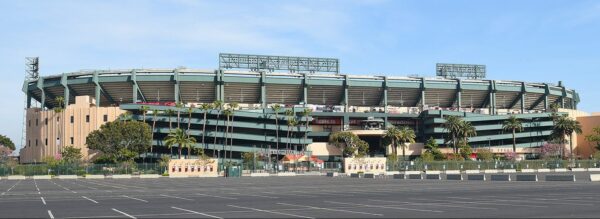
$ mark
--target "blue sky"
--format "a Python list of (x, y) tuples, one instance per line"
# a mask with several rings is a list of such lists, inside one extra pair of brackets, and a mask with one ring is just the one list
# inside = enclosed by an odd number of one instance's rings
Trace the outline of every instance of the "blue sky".
[(42, 75), (55, 74), (83, 69), (105, 69), (165, 67), (216, 68), (218, 52), (333, 57), (340, 59), (342, 73), (370, 75), (400, 75), (415, 74), (434, 76), (435, 62), (487, 64), (488, 78), (497, 79), (556, 83), (560, 80), (580, 93), (583, 102), (578, 106), (586, 112), (600, 111), (600, 102), (596, 101), (599, 82), (600, 56), (600, 1), (550, 0), (510, 1), (402, 1), (398, 0), (350, 1), (123, 1), (0, 1), (0, 92), (3, 105), (0, 109), (0, 134), (8, 135), (16, 144), (20, 144), (23, 107), (22, 83), (24, 75), (24, 56), (40, 56)]

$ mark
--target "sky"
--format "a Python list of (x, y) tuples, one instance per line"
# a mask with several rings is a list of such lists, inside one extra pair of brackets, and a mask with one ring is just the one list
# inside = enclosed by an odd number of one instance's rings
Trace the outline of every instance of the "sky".
[(17, 146), (21, 144), (24, 98), (21, 90), (25, 73), (25, 56), (39, 56), (41, 76), (90, 69), (170, 68), (181, 67), (211, 69), (217, 68), (219, 52), (298, 56), (332, 57), (340, 59), (341, 73), (364, 75), (408, 75), (435, 76), (435, 63), (486, 64), (488, 79), (552, 83), (563, 81), (566, 86), (580, 93), (581, 101), (578, 109), (589, 112), (600, 111), (600, 101), (596, 101), (600, 75), (600, 1), (554, 0), (508, 0), (464, 1), (420, 0), (412, 1), (390, 0), (355, 1), (351, 0), (306, 1), (302, 0), (220, 1), (165, 0), (137, 1), (120, 0), (84, 1), (44, 1), (40, 0), (14, 1), (0, 0), (0, 101), (4, 103), (0, 109), (0, 134), (9, 136)]

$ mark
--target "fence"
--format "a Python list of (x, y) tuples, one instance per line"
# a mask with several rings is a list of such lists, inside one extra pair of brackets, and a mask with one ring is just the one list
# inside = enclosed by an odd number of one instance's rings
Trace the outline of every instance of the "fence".
[(434, 161), (430, 162), (416, 161), (400, 161), (394, 164), (388, 164), (387, 171), (405, 171), (442, 170), (456, 170), (501, 169), (547, 169), (570, 168), (600, 168), (600, 160), (577, 160), (573, 161), (563, 160), (525, 160), (523, 161)]
[(38, 175), (74, 175), (97, 174), (105, 175), (118, 174), (159, 174), (164, 171), (164, 167), (161, 168), (158, 163), (138, 163), (130, 164), (124, 163), (122, 164), (69, 164), (53, 165), (39, 164), (17, 165), (6, 165), (0, 164), (0, 176), (15, 175), (23, 175), (27, 176)]

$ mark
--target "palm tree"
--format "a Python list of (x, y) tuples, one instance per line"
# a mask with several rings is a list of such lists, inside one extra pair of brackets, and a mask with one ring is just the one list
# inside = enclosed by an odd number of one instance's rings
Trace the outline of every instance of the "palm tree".
[(177, 128), (166, 137), (165, 141), (166, 145), (170, 148), (173, 146), (177, 145), (179, 154), (180, 159), (182, 154), (182, 150), (185, 146), (189, 150), (196, 141), (197, 140), (193, 137), (189, 136), (182, 130), (183, 129)]
[(203, 120), (202, 137), (202, 143), (203, 149), (206, 149), (205, 140), (206, 131), (207, 115), (208, 111), (212, 109), (212, 104), (208, 103), (203, 103), (200, 107), (200, 108), (203, 112)]
[(448, 116), (447, 118), (446, 116), (446, 121), (443, 126), (445, 130), (447, 130), (452, 142), (454, 153), (458, 153), (457, 142), (457, 138), (459, 134), (461, 127), (461, 121), (462, 121), (459, 117), (455, 116)]
[(216, 112), (217, 115), (215, 125), (215, 131), (213, 135), (214, 136), (213, 149), (213, 157), (215, 157), (217, 136), (218, 127), (219, 119), (223, 105), (223, 102), (219, 100), (217, 100), (213, 102), (214, 109), (218, 112)]
[(286, 143), (286, 154), (288, 150), (289, 152), (289, 141), (291, 128), (292, 124), (291, 124), (293, 117), (292, 117), (294, 114), (293, 110), (289, 109), (285, 111), (286, 116), (288, 116), (287, 119), (287, 137), (288, 141)]
[[(170, 109), (168, 109), (164, 112), (167, 114), (169, 121), (169, 133), (173, 132), (172, 131), (172, 115), (174, 114), (174, 110)], [(173, 148), (169, 147), (171, 149), (170, 151), (171, 157), (173, 153), (172, 149)]]
[[(305, 123), (304, 121), (305, 128), (304, 135), (304, 139), (302, 149), (302, 153), (305, 154), (306, 152), (307, 146), (306, 141), (307, 143), (308, 127), (309, 129), (310, 118), (309, 118), (312, 112), (312, 109), (309, 108), (305, 108), (301, 113), (302, 117), (306, 119)], [(310, 170), (310, 163), (309, 162), (308, 168), (309, 172)], [(308, 157), (307, 161), (310, 162), (310, 157)], [(296, 161), (297, 163), (297, 160)]]
[(402, 149), (402, 155), (404, 160), (406, 160), (405, 151), (407, 146), (406, 143), (415, 143), (415, 140), (416, 136), (414, 130), (406, 126), (405, 126), (398, 128), (398, 136), (397, 140)]
[(179, 102), (175, 105), (177, 112), (177, 127), (179, 130), (180, 126), (180, 121), (181, 109), (183, 106), (183, 104)]
[(274, 112), (275, 113), (276, 131), (276, 146), (278, 153), (279, 151), (279, 128), (278, 117), (278, 113), (281, 108), (282, 107), (278, 104), (274, 104), (276, 105), (272, 105), (271, 108)]
[(191, 119), (194, 108), (195, 107), (191, 106), (187, 109), (187, 112), (186, 112), (188, 115), (187, 128), (186, 132), (189, 136), (190, 135), (189, 133), (191, 126)]
[(573, 159), (573, 132), (580, 134), (582, 133), (581, 125), (579, 121), (574, 120), (566, 115), (562, 115), (557, 118), (552, 135), (557, 139), (558, 139), (560, 143), (564, 144), (565, 142), (564, 136), (569, 136), (569, 140), (571, 159)]
[(394, 156), (398, 155), (397, 154), (397, 142), (399, 134), (399, 130), (396, 127), (392, 126), (385, 131), (385, 132), (383, 137), (387, 139), (391, 142), (392, 152), (390, 153)]
[(226, 125), (225, 134), (225, 140), (223, 146), (224, 154), (224, 158), (227, 158), (227, 148), (226, 148), (228, 144), (228, 136), (230, 124), (230, 117), (232, 116), (233, 112), (231, 109), (227, 109), (223, 111), (223, 113), (226, 117), (226, 122), (225, 127)]
[[(229, 104), (231, 111), (231, 122), (233, 125), (235, 116), (235, 111), (239, 106), (240, 105), (236, 102), (234, 102)], [(233, 137), (231, 137), (230, 140), (230, 159), (232, 159), (233, 155), (233, 149), (232, 151), (233, 145)], [(231, 136), (233, 136), (234, 131), (234, 127), (232, 124), (231, 126)]]
[(59, 121), (61, 120), (60, 118), (64, 110), (64, 97), (60, 96), (59, 96), (55, 98), (56, 105), (53, 109), (56, 114), (58, 114), (58, 120), (57, 118), (58, 127), (58, 137), (59, 141), (58, 150), (60, 152), (62, 152), (62, 148), (63, 140), (62, 136), (63, 130), (62, 131), (63, 126), (61, 125), (63, 121)]
[(469, 122), (461, 120), (459, 127), (460, 127), (459, 132), (459, 136), (461, 136), (464, 143), (467, 144), (468, 142), (468, 138), (471, 137), (476, 136), (477, 134), (475, 127)]
[(521, 121), (514, 116), (510, 116), (504, 123), (503, 125), (503, 129), (507, 131), (511, 130), (512, 131), (513, 145), (513, 152), (517, 153), (516, 152), (516, 141), (515, 134), (517, 130), (520, 132), (523, 130), (523, 126)]
[(142, 113), (143, 119), (144, 124), (146, 121), (146, 113), (149, 111), (150, 107), (148, 106), (141, 106), (139, 110)]
[[(161, 112), (157, 110), (153, 110), (152, 112), (153, 120), (151, 136), (152, 141), (154, 138), (153, 139), (154, 134), (154, 130), (156, 126), (157, 115)], [(151, 154), (153, 151), (153, 147), (151, 144), (150, 149)]]

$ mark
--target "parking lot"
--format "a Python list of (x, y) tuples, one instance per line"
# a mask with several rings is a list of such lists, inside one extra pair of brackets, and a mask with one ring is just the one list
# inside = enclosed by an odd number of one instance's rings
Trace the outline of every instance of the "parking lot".
[(20, 180), (0, 180), (0, 217), (7, 218), (205, 218), (317, 218), (325, 217), (346, 218), (434, 217), (438, 218), (493, 217), (597, 217), (600, 213), (600, 184), (596, 182), (501, 182), (479, 181), (448, 181), (336, 178), (317, 176), (298, 176), (294, 177), (234, 178), (196, 178), (124, 179)]

